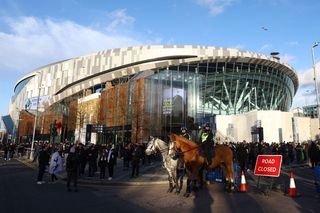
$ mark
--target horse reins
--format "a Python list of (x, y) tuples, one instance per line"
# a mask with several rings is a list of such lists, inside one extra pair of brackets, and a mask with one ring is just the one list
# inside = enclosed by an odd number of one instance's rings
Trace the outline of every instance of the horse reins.
[[(181, 154), (191, 151), (200, 147), (200, 145), (199, 145), (195, 147), (194, 147), (191, 149), (184, 151), (179, 151), (181, 152), (179, 153), (183, 153)], [(180, 152), (173, 147), (172, 149), (177, 152), (178, 152)], [(176, 141), (172, 141), (170, 142), (176, 143)]]

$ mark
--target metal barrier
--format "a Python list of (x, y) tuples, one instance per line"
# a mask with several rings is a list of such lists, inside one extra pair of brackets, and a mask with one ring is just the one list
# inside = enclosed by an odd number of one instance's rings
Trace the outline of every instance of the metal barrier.
[[(226, 178), (224, 176), (222, 171), (220, 167), (216, 167), (218, 168), (210, 169), (208, 170), (206, 174), (206, 180), (213, 182), (221, 183), (225, 183), (226, 182)], [(241, 178), (241, 172), (237, 162), (235, 161), (233, 165), (234, 165), (234, 173), (235, 177), (234, 181), (235, 185), (239, 187)]]

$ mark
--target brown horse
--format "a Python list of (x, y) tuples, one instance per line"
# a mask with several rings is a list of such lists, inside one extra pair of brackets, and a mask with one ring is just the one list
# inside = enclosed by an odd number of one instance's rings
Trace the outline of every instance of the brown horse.
[[(181, 150), (183, 154), (184, 158), (187, 175), (190, 180), (198, 180), (202, 184), (202, 172), (205, 166), (209, 169), (214, 168), (220, 166), (227, 181), (226, 189), (234, 190), (234, 182), (233, 159), (233, 153), (231, 149), (227, 146), (223, 145), (217, 145), (214, 147), (215, 155), (210, 165), (207, 165), (207, 162), (205, 158), (199, 154), (199, 145), (194, 142), (187, 139), (181, 136), (174, 134), (169, 134), (170, 141), (175, 141), (175, 145), (174, 150)], [(190, 189), (191, 188), (187, 187), (186, 196), (190, 193)], [(188, 187), (188, 180), (187, 185)]]

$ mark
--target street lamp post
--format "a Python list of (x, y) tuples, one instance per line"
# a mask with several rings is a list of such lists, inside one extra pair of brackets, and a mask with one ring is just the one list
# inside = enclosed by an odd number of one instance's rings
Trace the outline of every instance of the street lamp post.
[(319, 126), (318, 127), (320, 131), (320, 120), (319, 113), (320, 115), (319, 110), (319, 103), (318, 88), (317, 77), (315, 64), (314, 55), (314, 48), (318, 46), (319, 44), (319, 42), (315, 42), (312, 47), (312, 57), (313, 69), (314, 73), (315, 89), (316, 93), (317, 109), (317, 114), (319, 122)]
[(38, 113), (39, 102), (41, 89), (42, 77), (42, 73), (38, 72), (37, 73), (37, 74), (41, 74), (40, 80), (39, 83), (38, 93), (37, 102), (36, 109), (36, 113), (34, 121), (33, 133), (32, 140), (30, 155), (30, 158), (28, 159), (33, 160), (34, 158), (34, 144), (35, 134), (37, 121)]

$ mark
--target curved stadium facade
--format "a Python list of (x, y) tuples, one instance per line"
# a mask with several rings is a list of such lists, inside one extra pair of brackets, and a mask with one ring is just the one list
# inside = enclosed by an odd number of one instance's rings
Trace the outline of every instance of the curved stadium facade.
[[(246, 113), (255, 110), (272, 110), (289, 111), (293, 98), (298, 88), (298, 78), (293, 68), (281, 62), (276, 58), (251, 52), (228, 48), (200, 46), (139, 46), (133, 47), (112, 49), (54, 63), (35, 70), (27, 74), (16, 83), (13, 96), (10, 105), (10, 113), (14, 120), (18, 119), (15, 110), (17, 108), (33, 113), (39, 101), (38, 109), (44, 113), (48, 107), (52, 114), (59, 117), (54, 119), (61, 121), (65, 134), (61, 138), (80, 137), (81, 129), (90, 124), (102, 126), (104, 136), (98, 137), (98, 141), (107, 141), (105, 135), (117, 133), (122, 140), (131, 140), (135, 141), (144, 140), (149, 135), (163, 136), (170, 131), (176, 131), (182, 126), (196, 129), (198, 125), (206, 121), (213, 121), (215, 115), (234, 115)], [(83, 103), (91, 103), (91, 109), (84, 109)], [(44, 127), (39, 127), (39, 134), (41, 134)]]

